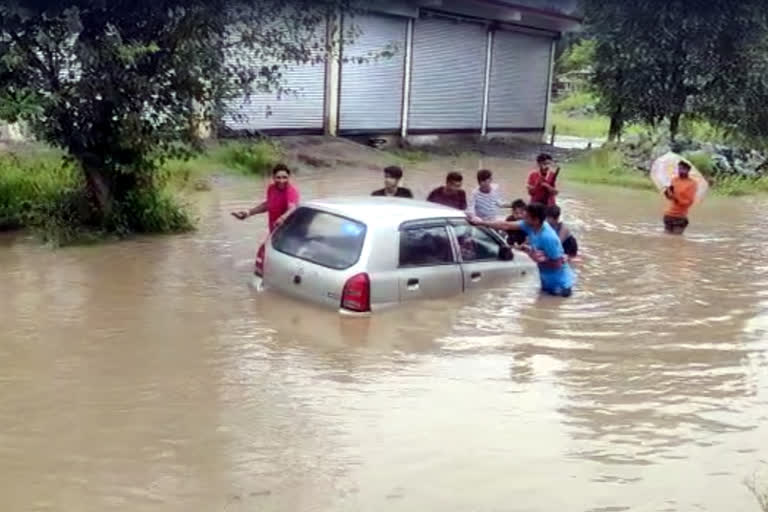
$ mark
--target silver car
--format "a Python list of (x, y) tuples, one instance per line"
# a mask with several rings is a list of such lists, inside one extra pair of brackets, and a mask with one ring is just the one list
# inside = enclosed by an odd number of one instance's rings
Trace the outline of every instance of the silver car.
[(493, 230), (469, 224), (464, 212), (436, 204), (408, 199), (365, 197), (324, 199), (301, 204), (272, 235), (259, 251), (256, 267), (263, 287), (347, 313), (363, 314), (411, 301), (447, 297), (496, 284), (501, 280), (535, 271), (535, 266), (526, 255), (516, 256), (501, 236)]

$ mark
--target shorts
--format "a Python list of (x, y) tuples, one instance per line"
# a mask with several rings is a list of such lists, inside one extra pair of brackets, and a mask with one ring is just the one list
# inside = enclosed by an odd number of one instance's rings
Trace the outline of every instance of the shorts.
[(551, 289), (543, 288), (542, 291), (545, 294), (557, 297), (567, 298), (571, 297), (572, 293), (572, 288), (563, 288)]
[(563, 247), (565, 254), (571, 257), (575, 257), (578, 253), (578, 244), (574, 236), (572, 234), (562, 242)]
[(670, 232), (677, 231), (682, 231), (686, 229), (689, 224), (689, 220), (685, 217), (674, 217), (665, 215), (663, 219), (664, 224), (666, 231)]

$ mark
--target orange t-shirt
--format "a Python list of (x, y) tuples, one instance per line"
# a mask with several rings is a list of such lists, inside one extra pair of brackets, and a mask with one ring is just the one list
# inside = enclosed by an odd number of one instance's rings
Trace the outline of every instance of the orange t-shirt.
[(665, 213), (666, 216), (681, 218), (687, 217), (688, 211), (695, 201), (697, 190), (697, 183), (692, 179), (688, 178), (684, 179), (679, 177), (674, 177), (671, 183), (673, 200), (669, 200), (669, 205)]

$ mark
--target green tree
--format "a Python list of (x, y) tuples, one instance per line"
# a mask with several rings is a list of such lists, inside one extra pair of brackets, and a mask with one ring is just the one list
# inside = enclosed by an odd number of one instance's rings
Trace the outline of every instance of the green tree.
[(233, 95), (261, 91), (274, 91), (284, 86), (281, 73), (284, 63), (322, 62), (333, 49), (326, 41), (325, 22), (334, 13), (353, 11), (349, 0), (247, 0), (235, 3), (224, 0), (18, 0), (0, 5), (0, 107), (0, 118), (27, 121), (38, 138), (66, 151), (83, 171), (96, 223), (108, 226), (116, 209), (138, 191), (155, 188), (159, 169), (166, 158), (186, 156), (200, 147), (199, 123), (216, 121), (222, 101)]
[(588, 38), (584, 38), (566, 48), (557, 60), (557, 73), (566, 73), (574, 71), (580, 71), (589, 69), (592, 65), (595, 54), (595, 43), (594, 39)]
[(601, 108), (612, 117), (612, 125), (620, 131), (622, 124), (629, 120), (641, 120), (654, 126), (663, 120), (669, 120), (671, 135), (676, 137), (682, 116), (690, 111), (691, 106), (722, 95), (723, 91), (733, 91), (729, 84), (732, 77), (745, 73), (747, 60), (739, 57), (760, 43), (766, 31), (768, 13), (762, 0), (743, 0), (736, 2), (729, 0), (638, 0), (631, 2), (616, 0), (584, 0), (586, 20), (596, 43), (594, 85), (602, 99)]

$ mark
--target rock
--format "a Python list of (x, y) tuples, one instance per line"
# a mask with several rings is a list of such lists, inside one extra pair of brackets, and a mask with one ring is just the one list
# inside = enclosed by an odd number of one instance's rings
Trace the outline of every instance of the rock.
[(721, 154), (717, 153), (713, 153), (712, 156), (713, 167), (716, 174), (733, 174), (734, 170), (733, 167), (729, 161), (728, 158)]

